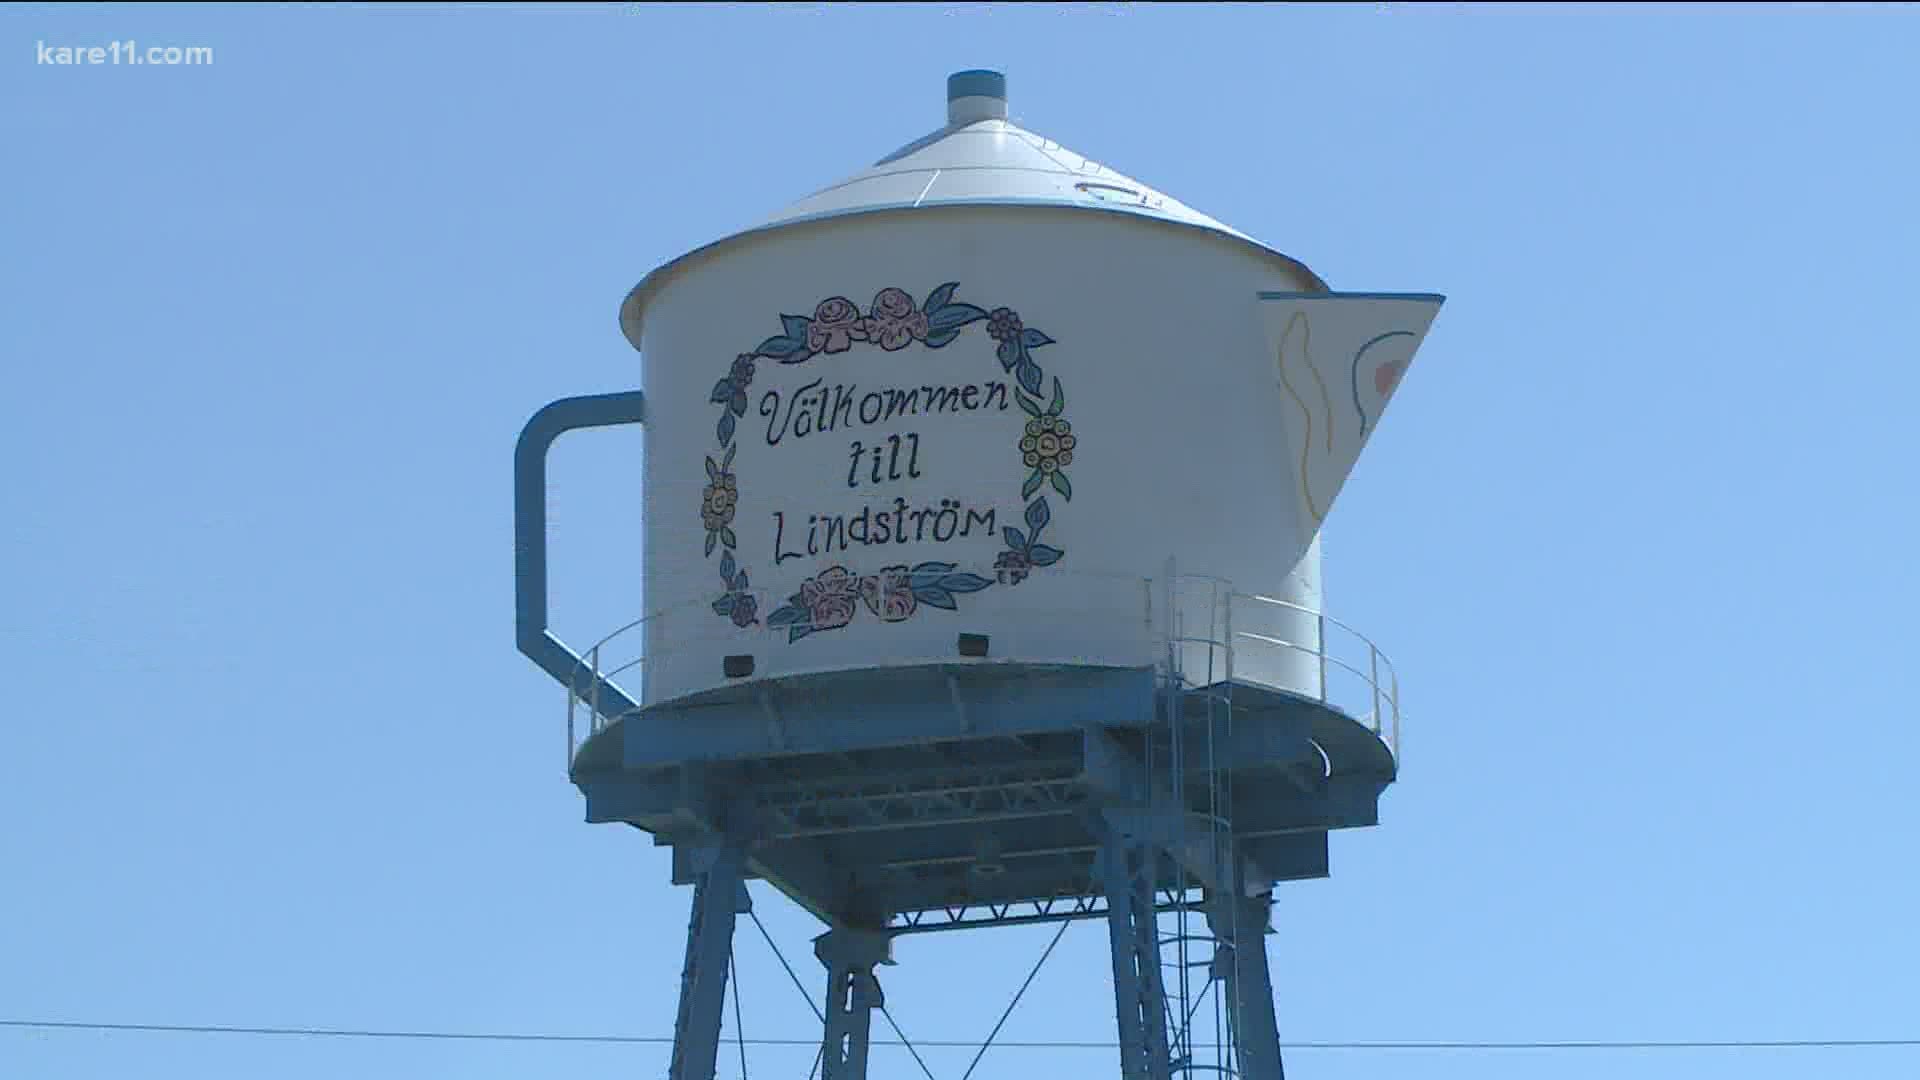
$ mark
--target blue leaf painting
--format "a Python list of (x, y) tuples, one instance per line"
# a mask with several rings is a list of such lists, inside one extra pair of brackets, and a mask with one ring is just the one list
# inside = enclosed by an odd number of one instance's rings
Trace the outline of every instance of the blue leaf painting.
[(930, 315), (947, 305), (958, 286), (958, 282), (948, 282), (934, 289), (928, 296), (921, 309)]
[(970, 573), (957, 573), (944, 576), (939, 583), (941, 588), (954, 593), (971, 593), (985, 588), (992, 584), (992, 580)]
[(930, 348), (941, 348), (956, 340), (959, 335), (957, 328), (930, 332), (925, 339), (925, 344)]
[(801, 621), (806, 617), (804, 611), (798, 607), (791, 604), (778, 608), (767, 616), (766, 623), (767, 627), (775, 627), (791, 625)]
[(712, 605), (713, 612), (723, 617), (730, 616), (733, 608), (735, 598), (733, 594), (726, 594), (715, 600)]
[(742, 391), (737, 391), (731, 397), (729, 406), (733, 414), (739, 417), (744, 417), (747, 411), (748, 403), (747, 395)]
[(736, 424), (736, 418), (730, 410), (722, 413), (717, 426), (718, 440), (724, 445), (731, 443)]
[(786, 338), (798, 347), (805, 347), (811, 322), (809, 318), (782, 314), (781, 318)]
[(1022, 344), (1029, 349), (1041, 347), (1053, 343), (1054, 339), (1035, 329), (1028, 328), (1023, 330), (1021, 337)]
[(1072, 495), (1072, 487), (1065, 473), (1061, 471), (1056, 471), (1050, 475), (1050, 481), (1054, 489), (1070, 502)]
[(988, 318), (988, 313), (974, 305), (963, 303), (945, 305), (937, 310), (927, 309), (930, 330), (953, 330), (977, 321)]
[(920, 588), (936, 586), (942, 577), (954, 569), (955, 564), (948, 562), (924, 562), (911, 569), (909, 576), (909, 588), (917, 592)]
[(1050, 520), (1050, 510), (1046, 498), (1042, 496), (1029, 504), (1025, 512), (1025, 521), (1033, 533), (1036, 541), (1040, 532)]
[(787, 336), (775, 336), (767, 339), (760, 344), (755, 351), (756, 355), (781, 359), (791, 356), (801, 345)]
[(1043, 376), (1042, 369), (1030, 360), (1023, 360), (1020, 366), (1017, 379), (1029, 394), (1040, 395)]
[(1023, 485), (1021, 493), (1023, 498), (1031, 497), (1040, 487), (1044, 481), (1045, 475), (1041, 470), (1036, 468)]
[(720, 565), (720, 576), (731, 586), (737, 567), (732, 551), (727, 551), (723, 555)]
[(1016, 527), (1006, 525), (1003, 529), (1003, 537), (1009, 548), (1015, 550), (1025, 550), (1027, 546), (1027, 540), (1025, 534)]
[(731, 380), (723, 377), (716, 385), (710, 397), (712, 403), (723, 403), (729, 400), (734, 392)]
[(951, 593), (946, 589), (935, 585), (924, 588), (913, 589), (916, 599), (922, 604), (946, 610), (957, 610), (957, 603)]
[(1003, 341), (996, 350), (996, 355), (1004, 370), (1012, 370), (1020, 361), (1020, 353), (1016, 342), (1010, 341)]
[(1033, 564), (1040, 567), (1050, 566), (1064, 556), (1063, 551), (1043, 544), (1035, 544), (1029, 552), (1029, 556)]
[(705, 459), (705, 467), (710, 480), (717, 480), (720, 474), (720, 468), (710, 456)]
[(718, 532), (708, 531), (705, 543), (705, 556), (710, 557), (718, 542)]

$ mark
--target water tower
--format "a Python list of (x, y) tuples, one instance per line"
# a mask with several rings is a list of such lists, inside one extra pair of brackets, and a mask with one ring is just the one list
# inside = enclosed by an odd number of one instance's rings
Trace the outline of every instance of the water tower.
[[(946, 125), (755, 227), (661, 265), (626, 297), (620, 323), (641, 357), (640, 391), (554, 401), (528, 423), (516, 453), (518, 647), (569, 690), (569, 770), (593, 822), (628, 822), (672, 848), (673, 881), (694, 886), (671, 1077), (713, 1078), (733, 932), (749, 878), (768, 882), (826, 924), (815, 951), (827, 969), (824, 1077), (864, 1077), (877, 968), (898, 936), (1080, 918), (1106, 921), (1123, 1076), (1141, 1080), (1208, 1071), (1264, 1080), (1283, 1076), (1264, 935), (1276, 883), (1327, 876), (1330, 831), (1376, 824), (1378, 796), (1396, 775), (1400, 689), (1383, 655), (1322, 611), (1318, 540), (1321, 525), (1440, 305), (1437, 295), (1334, 292), (1303, 263), (1009, 121), (1004, 76), (972, 70), (948, 78)], [(640, 423), (644, 617), (586, 649), (569, 649), (546, 629), (545, 451), (561, 432)], [(1192, 1030), (1201, 993), (1213, 993), (1222, 1019), (1210, 1048)]]

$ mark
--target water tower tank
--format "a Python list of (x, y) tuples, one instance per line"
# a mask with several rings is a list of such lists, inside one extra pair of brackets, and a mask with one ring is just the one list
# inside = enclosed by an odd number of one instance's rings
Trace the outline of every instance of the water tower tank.
[[(580, 698), (590, 737), (568, 761), (596, 820), (627, 820), (674, 844), (683, 882), (767, 878), (841, 932), (897, 935), (942, 902), (1002, 904), (1039, 896), (1107, 898), (1116, 951), (1155, 905), (1124, 915), (1114, 890), (1161, 889), (1191, 873), (1206, 896), (1264, 897), (1276, 880), (1325, 874), (1325, 829), (1372, 823), (1372, 799), (1393, 775), (1398, 686), (1364, 638), (1339, 652), (1321, 602), (1319, 528), (1440, 304), (1428, 294), (1335, 293), (1300, 261), (1008, 120), (1005, 77), (993, 71), (951, 75), (944, 126), (759, 224), (654, 269), (625, 298), (620, 325), (640, 356), (639, 392), (557, 403), (528, 426), (520, 462), (520, 646)], [(547, 633), (539, 466), (551, 438), (572, 427), (643, 421), (643, 583), (647, 615), (618, 637), (575, 652)], [(828, 789), (910, 784), (931, 769), (968, 791), (1059, 781), (1061, 802), (1027, 814), (971, 809), (851, 825), (809, 801)], [(1157, 1009), (1132, 1010), (1121, 995), (1130, 1074), (1167, 1075)], [(1287, 770), (1307, 802), (1221, 794), (1237, 768)], [(696, 899), (689, 972), (706, 917), (731, 926), (728, 900)], [(683, 992), (683, 1027), (713, 999), (691, 981)], [(1031, 845), (1047, 815), (1059, 817), (1057, 843)], [(1340, 776), (1364, 777), (1347, 803), (1329, 787)], [(1240, 1073), (1262, 1075), (1265, 1050), (1255, 1045)], [(828, 967), (858, 983), (872, 961)], [(804, 773), (808, 795), (772, 793)], [(1260, 829), (1234, 827), (1234, 813), (1264, 819)], [(1191, 766), (1197, 738), (1214, 764)], [(1261, 1042), (1257, 1016), (1237, 1036)], [(1095, 903), (1060, 917), (1102, 915)]]
[[(645, 592), (650, 610), (643, 692), (649, 705), (725, 685), (724, 657), (752, 654), (756, 677), (951, 661), (958, 631), (988, 637), (993, 660), (1133, 666), (1151, 643), (1132, 582), (1154, 574), (1175, 554), (1182, 565), (1311, 609), (1321, 606), (1316, 528), (1387, 389), (1376, 372), (1410, 357), (1416, 333), (1381, 342), (1355, 362), (1356, 343), (1298, 329), (1298, 371), (1282, 366), (1268, 321), (1285, 297), (1326, 291), (1308, 267), (1134, 180), (1007, 122), (1004, 77), (971, 71), (949, 79), (948, 126), (743, 232), (662, 266), (633, 289), (622, 310), (622, 329), (639, 352), (647, 413), (643, 465)], [(1272, 651), (1242, 659), (1240, 676), (1286, 689), (1313, 690), (1318, 664), (1306, 654)], [(1260, 629), (1293, 641), (1314, 633), (1275, 610)], [(1414, 299), (1391, 328), (1422, 331), (1433, 306)], [(1328, 472), (1323, 491), (1302, 488), (1302, 458)]]

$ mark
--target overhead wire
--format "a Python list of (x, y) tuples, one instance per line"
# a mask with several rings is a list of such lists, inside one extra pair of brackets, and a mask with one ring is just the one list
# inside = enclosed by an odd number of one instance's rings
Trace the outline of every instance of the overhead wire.
[[(373, 1039), (598, 1044), (671, 1045), (671, 1035), (637, 1036), (524, 1032), (469, 1032), (184, 1024), (128, 1023), (0, 1018), (0, 1028), (81, 1031)], [(1742, 1050), (1920, 1048), (1920, 1037), (1872, 1039), (1473, 1041), (1312, 1041), (1282, 1043), (1284, 1050), (1398, 1051)], [(1118, 1042), (1091, 1040), (1030, 1040), (998, 1042), (1003, 1048), (1081, 1050), (1116, 1050)], [(751, 1046), (819, 1046), (819, 1038), (756, 1037), (744, 1040)], [(973, 1040), (919, 1040), (920, 1047), (971, 1048), (979, 1045)], [(871, 1040), (870, 1045), (905, 1046), (899, 1040)]]

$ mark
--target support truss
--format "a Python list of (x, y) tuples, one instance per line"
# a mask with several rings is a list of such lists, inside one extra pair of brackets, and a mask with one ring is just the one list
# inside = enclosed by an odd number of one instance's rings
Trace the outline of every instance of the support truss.
[(828, 969), (828, 990), (822, 1058), (822, 1080), (866, 1080), (873, 1010), (884, 1007), (884, 996), (873, 969), (878, 965), (891, 962), (891, 937), (885, 931), (844, 929), (833, 930), (815, 939), (815, 954)]
[(743, 846), (726, 841), (703, 849), (697, 854), (702, 867), (696, 879), (691, 909), (669, 1080), (714, 1080), (736, 914), (751, 910), (743, 878), (745, 855)]
[(772, 839), (787, 839), (960, 821), (975, 822), (1004, 818), (1069, 813), (1090, 805), (1090, 796), (1085, 784), (1077, 775), (1032, 777), (1031, 770), (975, 770), (959, 775), (854, 787), (842, 784), (799, 786), (763, 800), (761, 805), (773, 817)]
[[(901, 912), (895, 915), (890, 927), (896, 934), (919, 933), (990, 926), (1034, 924), (1105, 917), (1108, 911), (1107, 897), (1101, 893), (1084, 894), (997, 903), (987, 902)], [(1163, 890), (1157, 894), (1155, 910), (1161, 913), (1176, 911), (1183, 905), (1192, 908), (1198, 901), (1198, 891), (1192, 891), (1183, 900), (1172, 890)]]
[(1271, 895), (1246, 898), (1222, 896), (1214, 898), (1207, 911), (1208, 923), (1218, 942), (1214, 971), (1223, 984), (1239, 1074), (1245, 1080), (1284, 1080), (1271, 979), (1264, 939), (1270, 924)]
[(1169, 1080), (1170, 1057), (1154, 889), (1157, 856), (1152, 845), (1116, 828), (1110, 830), (1100, 855), (1106, 899), (1123, 1080)]

